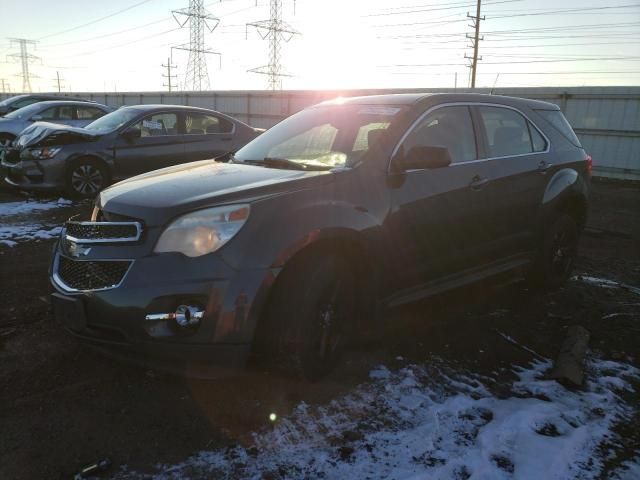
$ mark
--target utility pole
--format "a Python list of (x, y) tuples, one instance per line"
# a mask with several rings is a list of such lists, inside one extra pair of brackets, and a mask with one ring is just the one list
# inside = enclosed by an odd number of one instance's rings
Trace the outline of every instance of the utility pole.
[(474, 35), (467, 34), (466, 37), (472, 41), (473, 57), (468, 57), (465, 53), (465, 58), (470, 59), (471, 61), (471, 79), (470, 77), (471, 88), (475, 88), (476, 82), (477, 62), (483, 58), (478, 56), (479, 41), (484, 39), (479, 36), (480, 28), (480, 21), (485, 20), (485, 16), (480, 17), (481, 9), (481, 0), (477, 0), (477, 6), (476, 15), (474, 16), (467, 14), (468, 18), (472, 19), (472, 23), (471, 27), (475, 29)]
[(246, 24), (246, 34), (248, 37), (248, 27), (255, 27), (262, 39), (269, 39), (269, 61), (268, 65), (255, 68), (248, 70), (248, 72), (268, 75), (268, 85), (270, 90), (278, 90), (282, 89), (282, 77), (291, 76), (284, 73), (281, 62), (281, 43), (283, 40), (286, 42), (290, 41), (293, 36), (300, 33), (288, 24), (282, 20), (282, 0), (270, 0), (270, 19)]
[(221, 54), (205, 47), (204, 41), (205, 29), (212, 33), (221, 21), (211, 14), (205, 9), (203, 0), (189, 0), (189, 7), (172, 11), (173, 17), (181, 27), (185, 27), (189, 22), (190, 37), (190, 41), (188, 45), (183, 45), (172, 47), (180, 50), (184, 50), (189, 52), (184, 88), (186, 90), (199, 91), (210, 89), (210, 84), (205, 54), (213, 54), (221, 57)]
[(31, 45), (35, 46), (36, 42), (32, 40), (17, 38), (9, 38), (12, 47), (16, 42), (20, 48), (20, 53), (14, 53), (7, 56), (10, 57), (17, 61), (19, 59), (21, 63), (21, 74), (17, 75), (23, 78), (23, 92), (27, 93), (32, 91), (31, 82), (31, 78), (35, 78), (37, 77), (30, 73), (29, 68), (30, 64), (41, 59), (33, 55), (28, 52), (28, 47)]
[(2, 78), (0, 80), (1, 83), (2, 93), (7, 93), (9, 89), (9, 85), (10, 84), (6, 83), (6, 79)]
[(56, 78), (52, 80), (55, 82), (56, 82), (58, 93), (61, 93), (63, 87), (62, 84), (62, 80), (58, 71), (56, 73)]
[(163, 64), (161, 65), (162, 67), (167, 69), (167, 75), (163, 74), (162, 77), (167, 79), (168, 84), (163, 83), (163, 86), (168, 87), (168, 91), (172, 93), (172, 86), (173, 88), (172, 79), (176, 78), (176, 75), (172, 75), (171, 70), (178, 67), (172, 64), (170, 56), (167, 60), (167, 65)]

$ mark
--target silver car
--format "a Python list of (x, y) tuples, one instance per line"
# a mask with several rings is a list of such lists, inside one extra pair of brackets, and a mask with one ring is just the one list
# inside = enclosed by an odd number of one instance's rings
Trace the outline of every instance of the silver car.
[(43, 121), (77, 127), (83, 127), (113, 110), (109, 107), (92, 102), (70, 101), (45, 101), (32, 104), (9, 113), (0, 119), (0, 154), (22, 131), (33, 123), (39, 121)]

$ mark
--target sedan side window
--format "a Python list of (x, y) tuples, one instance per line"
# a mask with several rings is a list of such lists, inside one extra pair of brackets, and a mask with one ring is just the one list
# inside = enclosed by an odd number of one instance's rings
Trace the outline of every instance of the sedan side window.
[(225, 119), (211, 115), (196, 113), (186, 113), (185, 130), (186, 134), (211, 134), (230, 133), (233, 129), (233, 124)]
[(98, 108), (94, 107), (90, 107), (78, 106), (77, 109), (77, 120), (94, 120), (99, 118), (106, 114), (105, 112)]
[(58, 107), (50, 107), (37, 114), (42, 120), (53, 120), (57, 118), (56, 112), (57, 108)]
[(177, 114), (171, 113), (159, 113), (148, 116), (133, 127), (140, 130), (141, 134), (141, 137), (178, 135), (177, 122)]
[[(526, 154), (534, 151), (531, 137), (527, 120), (522, 115), (515, 111), (507, 108), (493, 107), (479, 107), (480, 116), (483, 123), (487, 138), (488, 146), (488, 153), (489, 157), (499, 157)], [(537, 147), (540, 148), (539, 140)]]
[(61, 106), (63, 107), (59, 107), (58, 118), (60, 120), (72, 120), (73, 118), (73, 107), (71, 106)]
[(477, 154), (474, 130), (469, 108), (465, 105), (439, 108), (430, 113), (414, 128), (404, 142), (403, 146), (405, 154), (412, 148), (416, 146), (435, 146), (446, 147), (449, 151), (453, 164), (477, 159)]

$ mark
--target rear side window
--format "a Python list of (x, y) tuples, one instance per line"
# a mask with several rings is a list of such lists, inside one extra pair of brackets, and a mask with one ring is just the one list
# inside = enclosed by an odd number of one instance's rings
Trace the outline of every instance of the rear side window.
[(449, 151), (453, 164), (477, 159), (474, 131), (469, 108), (465, 106), (440, 107), (427, 115), (411, 132), (406, 139), (403, 146), (406, 155), (414, 146), (435, 146), (446, 147)]
[(12, 105), (12, 108), (14, 108), (18, 109), (41, 101), (37, 98), (27, 98), (25, 99), (19, 100)]
[(137, 128), (141, 130), (141, 137), (178, 135), (177, 124), (177, 115), (173, 113), (159, 113), (148, 116), (135, 126)]
[(186, 134), (209, 134), (230, 133), (233, 128), (233, 124), (227, 120), (211, 115), (196, 113), (189, 113), (186, 115), (185, 126), (185, 130)]
[(90, 107), (78, 106), (77, 109), (77, 120), (93, 120), (97, 119), (101, 117), (106, 113), (98, 108), (94, 107)]
[(479, 107), (480, 117), (486, 133), (489, 157), (500, 157), (527, 154), (536, 151), (543, 151), (546, 147), (546, 143), (540, 134), (522, 115), (511, 109), (496, 107)]
[(568, 140), (577, 147), (582, 147), (579, 140), (569, 123), (561, 111), (557, 110), (536, 110), (536, 112), (546, 120)]

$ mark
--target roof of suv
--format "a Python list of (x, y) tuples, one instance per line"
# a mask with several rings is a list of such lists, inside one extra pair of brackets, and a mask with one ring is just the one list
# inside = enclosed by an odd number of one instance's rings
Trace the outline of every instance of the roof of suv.
[(334, 99), (322, 103), (323, 105), (336, 104), (371, 105), (415, 105), (429, 102), (434, 104), (443, 103), (465, 102), (476, 103), (495, 103), (516, 106), (521, 105), (525, 105), (531, 108), (558, 110), (559, 106), (551, 103), (523, 98), (496, 95), (469, 93), (403, 93), (401, 94), (392, 94), (365, 96)]

